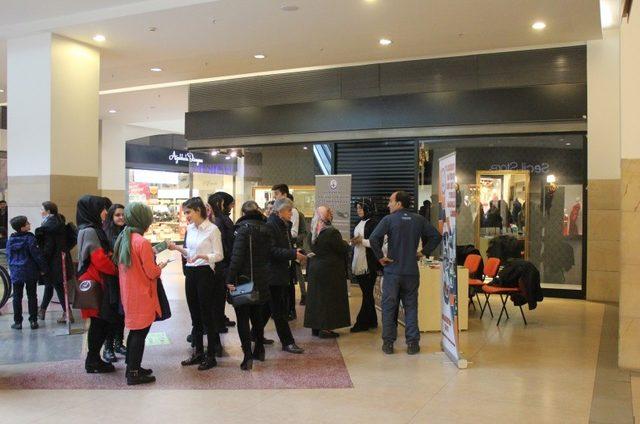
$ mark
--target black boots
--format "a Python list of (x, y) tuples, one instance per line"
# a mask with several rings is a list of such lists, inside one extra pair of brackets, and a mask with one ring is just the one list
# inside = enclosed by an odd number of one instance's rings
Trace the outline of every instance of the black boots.
[(247, 371), (251, 370), (253, 365), (253, 358), (250, 349), (248, 349), (248, 350), (244, 352), (244, 358), (240, 366), (241, 369)]
[(266, 361), (265, 360), (265, 349), (263, 344), (259, 344), (257, 342), (251, 355), (253, 359), (256, 359), (262, 362)]
[(216, 359), (215, 354), (216, 353), (212, 352), (211, 353), (207, 352), (208, 353), (204, 355), (202, 360), (198, 368), (199, 371), (209, 370), (210, 369), (217, 366), (217, 363)]
[(117, 362), (118, 360), (115, 354), (114, 349), (114, 340), (112, 337), (108, 337), (105, 339), (103, 352), (102, 357), (106, 362), (111, 363)]
[(126, 356), (127, 352), (126, 346), (123, 343), (123, 336), (121, 335), (117, 335), (114, 339), (113, 348), (114, 352), (124, 356)]
[(126, 370), (126, 377), (127, 385), (135, 385), (151, 383), (156, 381), (155, 376), (151, 375), (152, 370), (146, 370), (143, 368), (136, 370)]
[(204, 353), (202, 352), (197, 352), (194, 350), (190, 358), (189, 358), (185, 360), (181, 361), (181, 365), (184, 366), (190, 366), (199, 364), (203, 361)]
[(115, 371), (115, 368), (111, 363), (105, 362), (101, 360), (99, 354), (92, 355), (88, 353), (85, 363), (85, 369), (87, 373), (109, 373)]

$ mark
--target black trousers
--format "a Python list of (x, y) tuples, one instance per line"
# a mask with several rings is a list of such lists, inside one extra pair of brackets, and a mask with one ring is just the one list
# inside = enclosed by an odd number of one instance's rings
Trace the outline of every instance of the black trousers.
[(48, 307), (52, 299), (55, 290), (58, 300), (64, 312), (65, 310), (65, 301), (64, 288), (62, 284), (53, 285), (48, 283), (45, 287), (42, 300), (41, 302), (40, 309), (46, 310)]
[(281, 343), (284, 347), (295, 342), (288, 322), (289, 304), (289, 286), (270, 286), (271, 298), (268, 305), (268, 308), (264, 308), (263, 315), (263, 322), (266, 324), (271, 317), (275, 324), (277, 333)]
[(13, 300), (14, 322), (17, 323), (22, 323), (23, 319), (22, 315), (23, 311), (22, 304), (24, 289), (26, 289), (28, 301), (29, 321), (33, 322), (37, 322), (38, 303), (37, 300), (37, 281), (31, 282), (13, 282)]
[(214, 331), (219, 332), (226, 327), (225, 320), (226, 292), (227, 294), (226, 283), (227, 269), (222, 267), (216, 267), (214, 278), (213, 301), (213, 319)]
[(378, 325), (374, 297), (374, 288), (377, 276), (375, 272), (355, 277), (362, 291), (362, 302), (360, 310), (357, 317), (355, 327), (371, 328)]
[(150, 326), (143, 329), (134, 330), (130, 330), (127, 339), (127, 353), (126, 357), (127, 371), (137, 371), (140, 369), (145, 347), (145, 340), (150, 330)]
[(100, 351), (109, 332), (111, 324), (107, 321), (97, 317), (90, 317), (90, 324), (87, 337), (88, 337), (88, 344), (87, 363), (97, 363), (101, 361), (100, 356)]
[(108, 333), (105, 340), (105, 348), (113, 348), (115, 341), (122, 343), (124, 339), (124, 330), (125, 326), (124, 323), (124, 319), (116, 323), (111, 323)]
[(256, 305), (245, 305), (234, 308), (235, 310), (237, 321), (237, 328), (244, 355), (251, 353), (251, 336), (253, 334), (257, 343), (261, 343), (264, 336), (264, 327), (265, 323), (263, 320), (263, 305), (258, 304)]
[(192, 340), (197, 353), (204, 353), (203, 335), (206, 328), (208, 340), (208, 346), (212, 347), (216, 345), (217, 333), (211, 330), (215, 328), (213, 316), (214, 282), (215, 275), (213, 270), (208, 266), (202, 266), (198, 267), (185, 267), (185, 286), (186, 298), (192, 322)]

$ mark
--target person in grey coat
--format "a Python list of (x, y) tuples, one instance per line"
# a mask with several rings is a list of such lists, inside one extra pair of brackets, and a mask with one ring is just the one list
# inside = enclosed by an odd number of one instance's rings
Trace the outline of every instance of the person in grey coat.
[(330, 224), (333, 218), (331, 209), (320, 205), (312, 222), (312, 233), (311, 250), (313, 254), (309, 257), (307, 266), (308, 278), (307, 302), (305, 311), (304, 326), (312, 329), (312, 335), (322, 338), (334, 338), (340, 335), (330, 330), (351, 326), (348, 297), (346, 268), (348, 245), (343, 239), (339, 231)]
[[(405, 316), (405, 335), (409, 354), (417, 354), (420, 350), (419, 344), (420, 336), (418, 325), (418, 302), (419, 272), (417, 262), (420, 255), (428, 256), (440, 243), (441, 237), (437, 230), (422, 216), (409, 210), (410, 200), (409, 194), (403, 191), (398, 191), (391, 195), (388, 205), (391, 214), (383, 218), (369, 237), (370, 245), (383, 268), (384, 276), (382, 290), (383, 352), (387, 354), (393, 354), (393, 344), (397, 337), (397, 310), (401, 299), (404, 308)], [(386, 235), (388, 239), (388, 252), (385, 256), (381, 249)], [(422, 251), (418, 255), (417, 251), (420, 241), (422, 241)]]

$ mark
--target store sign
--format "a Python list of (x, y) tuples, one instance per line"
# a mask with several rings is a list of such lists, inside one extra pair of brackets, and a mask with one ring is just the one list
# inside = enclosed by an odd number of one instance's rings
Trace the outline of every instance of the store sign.
[(193, 163), (197, 166), (201, 165), (205, 161), (202, 159), (194, 157), (196, 156), (192, 152), (178, 153), (174, 150), (169, 156), (169, 161), (175, 161), (176, 166), (179, 162)]
[(533, 174), (545, 174), (550, 171), (550, 167), (549, 163), (531, 163), (523, 162), (512, 161), (504, 163), (498, 164), (493, 164), (490, 166), (490, 170), (497, 171), (505, 171), (522, 170), (529, 171)]
[[(440, 223), (442, 230), (442, 252), (441, 275), (442, 280), (441, 301), (441, 332), (442, 338), (441, 345), (446, 355), (460, 368), (466, 368), (467, 362), (461, 356), (459, 350), (459, 331), (458, 310), (459, 304), (458, 293), (456, 246), (456, 154), (452, 153), (439, 159), (439, 184), (438, 199), (444, 210)], [(463, 299), (462, 306), (466, 307), (466, 299)]]
[(343, 239), (350, 240), (351, 198), (351, 175), (316, 175), (316, 208), (320, 206), (327, 206), (331, 208), (333, 212), (333, 226), (340, 231)]

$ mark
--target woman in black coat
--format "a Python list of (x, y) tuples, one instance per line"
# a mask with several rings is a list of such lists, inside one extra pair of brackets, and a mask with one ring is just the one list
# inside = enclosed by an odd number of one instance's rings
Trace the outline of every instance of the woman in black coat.
[[(233, 293), (236, 285), (246, 281), (253, 281), (255, 289), (259, 295), (259, 301), (255, 304), (250, 304), (234, 307), (237, 319), (238, 333), (241, 341), (244, 357), (240, 367), (244, 370), (251, 370), (254, 359), (265, 361), (265, 351), (263, 342), (264, 336), (263, 306), (270, 298), (268, 260), (273, 241), (270, 230), (266, 227), (266, 219), (260, 212), (258, 204), (253, 201), (246, 201), (242, 207), (243, 216), (236, 223), (235, 239), (230, 257), (226, 280), (228, 289)], [(252, 332), (256, 341), (253, 353), (251, 347)]]
[(369, 237), (375, 228), (377, 223), (372, 216), (373, 208), (370, 202), (364, 200), (356, 204), (356, 212), (361, 219), (354, 229), (354, 233), (351, 242), (354, 252), (351, 268), (354, 281), (358, 283), (362, 291), (362, 304), (354, 326), (351, 328), (351, 332), (360, 332), (372, 329), (377, 328), (378, 324), (373, 293), (379, 267), (379, 263), (376, 258), (369, 244)]
[(304, 326), (311, 329), (314, 336), (325, 338), (338, 338), (339, 334), (330, 330), (351, 326), (347, 286), (346, 261), (348, 246), (337, 229), (331, 225), (332, 213), (329, 208), (320, 206), (312, 223), (312, 236), (311, 249), (314, 255), (309, 258), (307, 267), (308, 277), (308, 287)]
[[(45, 288), (38, 315), (39, 319), (44, 320), (46, 311), (53, 296), (55, 290), (60, 304), (63, 310), (63, 315), (58, 319), (57, 323), (66, 323), (67, 318), (67, 314), (65, 310), (64, 278), (62, 257), (62, 253), (66, 253), (66, 271), (69, 279), (74, 275), (72, 259), (67, 245), (66, 232), (66, 225), (65, 218), (58, 213), (58, 208), (56, 204), (50, 201), (42, 202), (42, 214), (43, 218), (42, 225), (36, 229), (35, 233), (44, 258), (47, 264), (48, 271), (42, 278)], [(69, 316), (70, 321), (74, 322), (73, 314), (70, 311)]]

